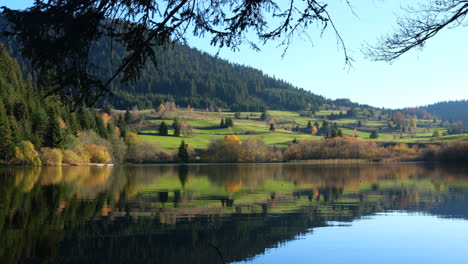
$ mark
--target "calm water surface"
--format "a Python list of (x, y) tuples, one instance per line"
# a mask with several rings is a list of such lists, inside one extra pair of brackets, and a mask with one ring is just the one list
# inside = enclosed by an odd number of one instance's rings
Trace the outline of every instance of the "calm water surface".
[(245, 164), (241, 165), (133, 166), (109, 168), (85, 167), (41, 168), (0, 168), (0, 263), (238, 263), (468, 263), (468, 169), (453, 166), (447, 167), (419, 164), (335, 165), (301, 164)]

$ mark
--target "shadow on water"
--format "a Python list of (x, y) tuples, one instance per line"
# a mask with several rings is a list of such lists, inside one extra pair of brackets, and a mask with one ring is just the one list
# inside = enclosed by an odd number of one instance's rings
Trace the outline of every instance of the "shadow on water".
[(0, 168), (0, 263), (7, 263), (100, 263), (104, 262), (123, 263), (220, 263), (247, 260), (294, 239), (301, 235), (313, 233), (314, 228), (326, 226), (329, 221), (348, 222), (381, 212), (396, 210), (434, 215), (443, 218), (468, 219), (468, 170), (464, 168), (421, 164), (334, 165), (290, 164), (242, 164), (238, 165), (162, 166), (140, 166), (106, 168), (88, 167), (38, 168)]

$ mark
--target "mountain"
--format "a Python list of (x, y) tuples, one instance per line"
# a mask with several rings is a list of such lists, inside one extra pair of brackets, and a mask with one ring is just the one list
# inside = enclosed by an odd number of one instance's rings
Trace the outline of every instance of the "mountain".
[(422, 107), (422, 108), (435, 115), (442, 120), (456, 122), (461, 121), (466, 124), (468, 121), (468, 100), (461, 100), (457, 101), (449, 101), (441, 102)]
[[(315, 109), (322, 105), (355, 106), (359, 105), (346, 100), (331, 100), (294, 86), (287, 82), (268, 75), (257, 69), (251, 67), (235, 64), (182, 44), (175, 43), (169, 47), (164, 48), (156, 47), (157, 67), (148, 62), (143, 69), (140, 80), (134, 83), (127, 84), (116, 81), (109, 86), (115, 95), (99, 101), (98, 106), (110, 105), (119, 109), (126, 109), (137, 106), (141, 109), (157, 107), (163, 101), (174, 101), (177, 105), (184, 106), (190, 105), (197, 108), (214, 108), (218, 107), (229, 108), (233, 111), (263, 111), (267, 109), (286, 110), (304, 110), (309, 103)], [(118, 66), (125, 54), (125, 49), (117, 43), (105, 38), (96, 42), (90, 53), (92, 63), (99, 66), (92, 72), (102, 80), (107, 80)], [(24, 72), (30, 72), (27, 61), (21, 58), (18, 51), (18, 44), (13, 41), (4, 43), (12, 55), (18, 60)]]

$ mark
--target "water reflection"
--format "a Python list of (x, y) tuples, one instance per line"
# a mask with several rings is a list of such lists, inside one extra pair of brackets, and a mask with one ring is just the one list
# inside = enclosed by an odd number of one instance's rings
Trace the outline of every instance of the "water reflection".
[(71, 263), (93, 262), (142, 263), (221, 263), (217, 248), (227, 262), (248, 260), (299, 236), (313, 232), (314, 228), (326, 226), (329, 221), (348, 222), (381, 212), (397, 210), (432, 215), (444, 218), (468, 219), (468, 171), (463, 168), (449, 168), (416, 164), (344, 165), (272, 164), (244, 165), (146, 166), (135, 166), (108, 168), (89, 167), (9, 168), (0, 169), (0, 263), (36, 262)]

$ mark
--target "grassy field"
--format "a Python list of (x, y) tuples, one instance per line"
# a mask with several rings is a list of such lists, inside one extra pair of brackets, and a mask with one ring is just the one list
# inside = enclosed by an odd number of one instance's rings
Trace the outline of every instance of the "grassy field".
[[(323, 136), (314, 136), (306, 127), (308, 122), (317, 122), (321, 125), (323, 120), (332, 113), (336, 114), (340, 111), (319, 111), (312, 117), (305, 116), (298, 112), (286, 111), (268, 111), (268, 115), (276, 122), (275, 131), (270, 131), (267, 121), (260, 120), (261, 112), (240, 112), (240, 118), (234, 118), (234, 112), (212, 112), (177, 110), (161, 117), (159, 114), (149, 111), (140, 112), (144, 121), (134, 124), (139, 132), (141, 139), (145, 142), (156, 144), (165, 149), (176, 149), (183, 140), (192, 147), (198, 149), (206, 149), (212, 140), (223, 138), (227, 135), (237, 134), (243, 140), (249, 137), (255, 137), (270, 145), (285, 146), (289, 144), (295, 139), (300, 140), (323, 140)], [(373, 141), (385, 141), (410, 143), (423, 142), (444, 142), (457, 140), (468, 141), (468, 134), (460, 135), (443, 136), (435, 138), (431, 136), (437, 128), (442, 132), (446, 130), (437, 127), (436, 123), (426, 120), (418, 120), (417, 129), (410, 134), (397, 131), (388, 127), (386, 120), (361, 120), (362, 127), (357, 128), (359, 139), (368, 141), (372, 130), (379, 132), (379, 138)], [(182, 122), (191, 127), (191, 137), (159, 136), (157, 130), (162, 121), (171, 126), (174, 118), (178, 118)], [(355, 119), (344, 118), (330, 122), (336, 123), (345, 136), (352, 136), (359, 120)], [(234, 122), (234, 128), (219, 128), (221, 118), (230, 117)], [(293, 131), (297, 126), (301, 128), (300, 132)], [(172, 135), (174, 131), (170, 129), (168, 134)]]

